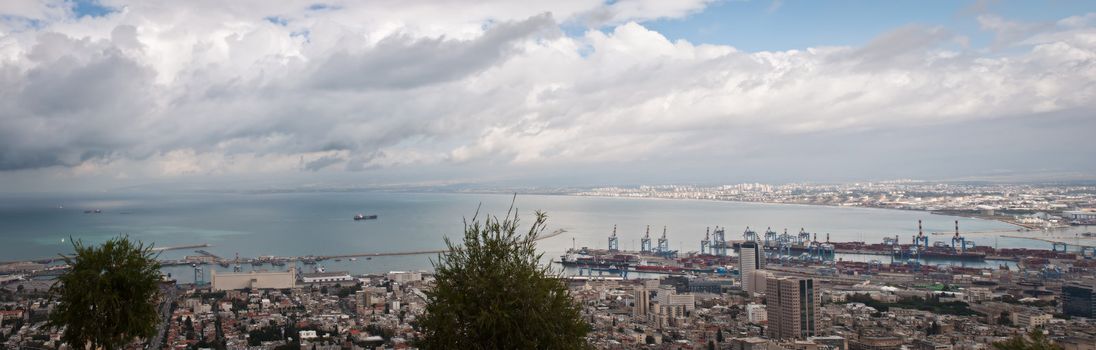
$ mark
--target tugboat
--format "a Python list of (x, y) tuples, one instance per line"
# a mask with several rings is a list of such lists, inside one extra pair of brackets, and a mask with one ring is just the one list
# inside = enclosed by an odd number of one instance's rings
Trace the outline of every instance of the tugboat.
[(370, 215), (358, 214), (354, 216), (354, 220), (356, 221), (365, 220), (374, 220), (378, 218), (378, 216), (376, 215)]

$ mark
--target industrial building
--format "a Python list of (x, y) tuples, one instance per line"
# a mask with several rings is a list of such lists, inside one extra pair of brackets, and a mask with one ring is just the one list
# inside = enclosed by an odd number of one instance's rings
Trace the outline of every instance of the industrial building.
[(213, 291), (230, 290), (253, 289), (279, 289), (294, 288), (296, 284), (296, 269), (291, 267), (288, 271), (258, 271), (227, 273), (219, 273), (214, 269), (210, 269), (211, 287)]
[(301, 281), (306, 284), (319, 283), (337, 283), (354, 281), (354, 278), (346, 271), (338, 271), (334, 272), (320, 272), (301, 274)]

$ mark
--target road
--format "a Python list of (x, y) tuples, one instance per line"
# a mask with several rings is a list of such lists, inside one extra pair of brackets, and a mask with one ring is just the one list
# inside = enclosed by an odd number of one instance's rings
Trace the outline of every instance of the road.
[(162, 346), (172, 314), (171, 305), (176, 300), (177, 294), (177, 290), (174, 286), (161, 288), (161, 290), (163, 297), (159, 310), (161, 320), (157, 326), (156, 334), (145, 346), (146, 349), (160, 349)]

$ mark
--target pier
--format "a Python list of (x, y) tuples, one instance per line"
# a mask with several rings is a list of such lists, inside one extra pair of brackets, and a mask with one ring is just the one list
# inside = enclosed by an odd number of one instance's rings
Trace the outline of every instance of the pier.
[[(52, 264), (58, 262), (64, 261), (65, 255), (60, 253), (58, 257), (13, 261), (6, 261), (0, 262), (0, 265), (4, 265), (30, 262), (40, 264)], [(210, 244), (195, 244), (193, 245), (167, 246), (163, 247), (154, 247), (150, 250), (154, 252), (159, 252), (175, 250), (202, 248), (212, 247)]]
[[(224, 265), (230, 263), (261, 265), (269, 263), (272, 264), (277, 264), (289, 262), (299, 262), (310, 264), (320, 261), (336, 259), (353, 258), (366, 258), (392, 256), (406, 256), (415, 255), (438, 254), (445, 253), (449, 249), (429, 249), (427, 250), (397, 251), (389, 252), (372, 252), (325, 255), (313, 255), (281, 257), (239, 258), (231, 259), (221, 258), (205, 250), (196, 250), (197, 253), (204, 257), (212, 258), (212, 262)], [(201, 265), (210, 263), (210, 261), (187, 259), (179, 260), (160, 260), (161, 266), (170, 266)], [(560, 229), (547, 234), (540, 235), (533, 241), (538, 241), (555, 237), (567, 232), (566, 230)], [(199, 247), (208, 247), (208, 245), (203, 245)]]

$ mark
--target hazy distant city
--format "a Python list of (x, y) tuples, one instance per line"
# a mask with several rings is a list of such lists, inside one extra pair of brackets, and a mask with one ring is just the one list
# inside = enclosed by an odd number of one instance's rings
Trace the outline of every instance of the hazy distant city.
[(574, 195), (612, 197), (715, 200), (770, 203), (848, 206), (929, 211), (957, 215), (973, 215), (978, 217), (1002, 220), (1029, 228), (1059, 228), (1071, 225), (1090, 225), (1096, 223), (1087, 212), (1096, 207), (1096, 185), (1030, 184), (961, 184), (903, 180), (842, 184), (811, 184), (807, 183), (774, 185), (755, 183), (715, 186), (662, 185), (658, 186), (603, 187), (570, 193)]

